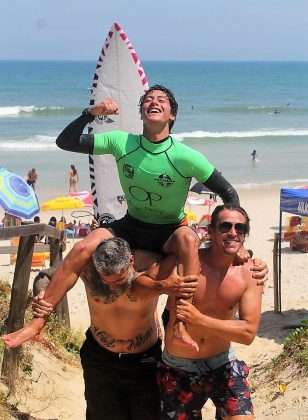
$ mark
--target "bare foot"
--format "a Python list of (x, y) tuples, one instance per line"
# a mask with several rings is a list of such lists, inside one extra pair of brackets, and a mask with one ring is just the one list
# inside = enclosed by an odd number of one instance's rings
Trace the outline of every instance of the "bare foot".
[(184, 326), (183, 322), (178, 322), (174, 324), (173, 331), (172, 344), (173, 342), (176, 346), (177, 345), (183, 346), (192, 350), (199, 351), (199, 347), (197, 343), (192, 339), (186, 330), (185, 326)]
[(1, 338), (7, 348), (12, 348), (17, 347), (25, 342), (29, 340), (39, 341), (42, 339), (44, 330), (42, 320), (37, 318), (33, 320), (22, 328), (12, 333), (2, 336)]

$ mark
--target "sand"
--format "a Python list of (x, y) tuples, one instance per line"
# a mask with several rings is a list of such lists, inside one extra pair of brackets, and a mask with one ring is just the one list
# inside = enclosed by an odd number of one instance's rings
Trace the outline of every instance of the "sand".
[[(274, 314), (273, 280), (272, 276), (273, 246), (274, 233), (278, 231), (279, 217), (279, 188), (275, 189), (268, 188), (262, 190), (256, 189), (239, 191), (242, 205), (247, 211), (251, 219), (251, 232), (245, 247), (253, 249), (254, 255), (260, 257), (266, 261), (270, 269), (269, 278), (265, 288), (262, 305), (262, 316), (259, 330), (256, 338), (250, 346), (234, 344), (238, 358), (242, 358), (249, 364), (251, 373), (251, 383), (254, 388), (253, 397), (256, 420), (271, 419), (308, 419), (308, 400), (305, 393), (308, 388), (308, 379), (299, 379), (297, 373), (291, 370), (283, 374), (279, 380), (288, 386), (284, 393), (279, 392), (279, 381), (263, 383), (262, 367), (281, 351), (284, 338), (292, 331), (289, 327), (299, 324), (301, 319), (308, 318), (308, 286), (307, 277), (308, 273), (307, 254), (296, 252), (290, 252), (288, 242), (282, 242), (282, 314)], [(30, 348), (34, 355), (34, 371), (31, 379), (27, 383), (27, 392), (20, 394), (18, 407), (41, 419), (81, 420), (85, 418), (85, 405), (83, 395), (83, 381), (81, 367), (70, 367), (56, 360), (38, 344), (30, 344)], [(80, 279), (68, 295), (72, 328), (85, 331), (89, 324), (89, 317), (83, 283)], [(0, 255), (1, 277), (12, 283), (14, 266), (9, 265), (9, 256)], [(203, 418), (214, 418), (214, 410), (211, 403), (207, 403), (203, 411)], [(41, 220), (47, 222), (52, 214), (61, 218), (61, 212), (41, 213)], [(191, 210), (200, 216), (204, 209), (200, 206), (194, 206)], [(161, 312), (166, 298), (161, 297), (159, 307)], [(65, 211), (66, 220), (71, 220), (70, 211)], [(31, 272), (31, 282), (37, 273), (37, 270)], [(70, 238), (67, 251), (74, 245)], [(5, 240), (0, 245), (6, 245)]]

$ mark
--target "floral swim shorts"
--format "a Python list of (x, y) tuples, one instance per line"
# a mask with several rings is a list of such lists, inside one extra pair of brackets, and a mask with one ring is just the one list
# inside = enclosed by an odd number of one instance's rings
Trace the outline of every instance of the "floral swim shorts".
[(229, 351), (204, 359), (185, 359), (170, 355), (165, 350), (163, 356), (163, 361), (158, 364), (157, 378), (161, 394), (161, 420), (171, 419), (178, 420), (202, 419), (201, 410), (208, 399), (211, 399), (216, 408), (216, 419), (221, 419), (226, 416), (245, 415), (253, 415), (253, 407), (250, 395), (250, 391), (247, 380), (249, 369), (245, 362), (230, 357)]

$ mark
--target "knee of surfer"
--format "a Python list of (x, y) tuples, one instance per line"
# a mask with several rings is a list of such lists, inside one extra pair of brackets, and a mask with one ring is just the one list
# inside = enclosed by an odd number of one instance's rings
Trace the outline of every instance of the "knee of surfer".
[(196, 254), (198, 253), (199, 241), (197, 234), (190, 229), (185, 229), (177, 238), (177, 250), (178, 256), (183, 255), (181, 254), (189, 255)]

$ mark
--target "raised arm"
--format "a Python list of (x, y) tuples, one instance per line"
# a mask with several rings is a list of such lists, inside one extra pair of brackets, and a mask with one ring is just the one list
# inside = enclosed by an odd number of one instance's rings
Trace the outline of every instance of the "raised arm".
[(92, 154), (94, 146), (94, 134), (83, 134), (83, 131), (86, 125), (94, 120), (95, 116), (104, 115), (113, 115), (119, 113), (118, 105), (113, 99), (109, 98), (91, 107), (84, 110), (81, 116), (76, 119), (65, 128), (56, 139), (56, 143), (58, 147), (64, 150), (88, 154)]
[(236, 191), (230, 183), (215, 169), (211, 175), (203, 184), (205, 186), (211, 191), (220, 196), (224, 204), (232, 204), (236, 206), (240, 205), (239, 197)]

